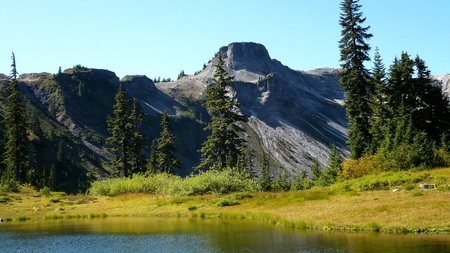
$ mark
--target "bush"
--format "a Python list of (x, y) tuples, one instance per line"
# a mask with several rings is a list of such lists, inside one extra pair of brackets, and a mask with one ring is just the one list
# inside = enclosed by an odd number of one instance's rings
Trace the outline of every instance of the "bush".
[(373, 156), (365, 156), (357, 160), (351, 159), (344, 162), (343, 163), (342, 170), (339, 176), (341, 180), (345, 180), (358, 178), (369, 174), (375, 171), (375, 162), (373, 158)]
[(226, 198), (225, 198), (221, 200), (216, 203), (216, 206), (220, 207), (229, 206), (239, 205), (241, 203), (235, 199), (228, 197)]
[(123, 194), (132, 193), (162, 194), (184, 196), (208, 194), (223, 194), (235, 192), (254, 192), (259, 189), (255, 181), (251, 179), (244, 173), (237, 172), (229, 168), (222, 171), (212, 170), (183, 178), (177, 176), (164, 173), (145, 176), (143, 175), (135, 175), (131, 178), (118, 178), (99, 181), (94, 181), (88, 191), (91, 195), (98, 195), (115, 196)]

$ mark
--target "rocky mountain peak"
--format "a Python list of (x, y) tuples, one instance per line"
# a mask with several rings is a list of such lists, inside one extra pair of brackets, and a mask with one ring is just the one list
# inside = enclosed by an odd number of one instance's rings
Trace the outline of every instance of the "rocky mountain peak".
[(151, 91), (155, 91), (156, 87), (153, 81), (146, 76), (144, 75), (127, 75), (120, 80), (120, 82), (124, 84), (126, 89), (128, 90), (137, 91), (141, 90)]
[(242, 42), (238, 43), (231, 43), (226, 47), (222, 47), (220, 50), (223, 56), (226, 66), (234, 70), (240, 70), (244, 69), (251, 72), (258, 72), (266, 70), (268, 66), (267, 65), (272, 61), (266, 48), (261, 44), (250, 42)]

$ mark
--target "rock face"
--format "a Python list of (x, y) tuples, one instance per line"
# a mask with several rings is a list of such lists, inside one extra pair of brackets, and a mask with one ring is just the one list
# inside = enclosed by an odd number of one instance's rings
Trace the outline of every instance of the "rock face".
[[(255, 136), (253, 143), (258, 143), (271, 157), (275, 161), (291, 174), (304, 170), (308, 172), (313, 159), (317, 159), (324, 167), (327, 163), (332, 143), (343, 150), (343, 154), (348, 153), (345, 148), (347, 125), (345, 110), (342, 106), (344, 96), (341, 88), (338, 83), (337, 69), (320, 69), (307, 72), (301, 71), (295, 71), (283, 65), (279, 61), (271, 59), (266, 48), (262, 45), (254, 43), (233, 43), (220, 49), (228, 73), (234, 77), (235, 82), (231, 95), (241, 103), (241, 111), (247, 119), (247, 124), (250, 136)], [(195, 90), (198, 96), (202, 95), (205, 88), (214, 82), (213, 76), (217, 62), (217, 56), (198, 75), (185, 77), (169, 85), (159, 86), (173, 96), (184, 96), (193, 95), (190, 91)]]

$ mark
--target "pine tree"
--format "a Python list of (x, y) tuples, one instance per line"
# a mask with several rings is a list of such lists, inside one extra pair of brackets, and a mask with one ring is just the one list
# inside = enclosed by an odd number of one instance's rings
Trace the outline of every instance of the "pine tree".
[(107, 120), (108, 129), (111, 135), (106, 141), (111, 147), (109, 148), (116, 156), (111, 164), (113, 168), (120, 176), (124, 177), (128, 177), (131, 166), (130, 162), (131, 156), (131, 151), (130, 151), (132, 136), (130, 118), (129, 120), (130, 110), (129, 101), (126, 92), (120, 84), (118, 92), (115, 97), (116, 104), (114, 106), (114, 117), (109, 117)]
[(319, 161), (316, 159), (314, 159), (312, 163), (311, 170), (312, 175), (312, 179), (313, 181), (317, 181), (320, 177), (322, 173), (321, 167)]
[(262, 165), (261, 173), (259, 179), (259, 184), (261, 188), (262, 191), (267, 191), (271, 190), (271, 181), (269, 169), (270, 165), (269, 161), (266, 154), (264, 152), (261, 163)]
[(342, 169), (342, 161), (339, 150), (338, 149), (334, 144), (331, 149), (330, 159), (329, 164), (325, 170), (321, 173), (317, 181), (315, 184), (323, 187), (328, 186), (336, 182), (338, 176)]
[(384, 128), (386, 121), (386, 103), (385, 99), (386, 87), (386, 72), (385, 67), (382, 61), (378, 48), (377, 47), (375, 51), (374, 62), (374, 66), (372, 70), (372, 85), (374, 89), (371, 99), (371, 105), (373, 113), (370, 123), (371, 127), (370, 132), (372, 139), (371, 145), (369, 151), (370, 154), (374, 154), (377, 150), (383, 141), (384, 137)]
[(6, 172), (3, 176), (8, 180), (22, 183), (26, 182), (29, 153), (29, 145), (27, 129), (28, 127), (25, 109), (19, 89), (19, 85), (17, 79), (17, 74), (15, 56), (13, 52), (12, 57), (12, 69), (10, 78), (9, 95), (7, 98), (5, 112), (4, 122), (6, 129), (6, 135), (7, 141), (5, 147), (4, 158), (4, 162), (6, 166)]
[(162, 128), (163, 128), (160, 134), (160, 138), (155, 140), (156, 146), (154, 151), (153, 149), (154, 154), (152, 153), (153, 158), (151, 160), (155, 163), (157, 170), (160, 171), (173, 174), (175, 167), (179, 167), (181, 164), (179, 160), (175, 157), (175, 153), (176, 149), (174, 145), (175, 141), (175, 137), (172, 132), (170, 125), (170, 119), (168, 113), (164, 111), (161, 123)]
[(218, 57), (218, 63), (216, 66), (216, 72), (214, 76), (216, 79), (216, 83), (208, 87), (206, 91), (206, 102), (203, 104), (212, 117), (211, 121), (205, 129), (211, 129), (212, 132), (202, 146), (201, 151), (203, 159), (201, 163), (197, 168), (214, 167), (222, 169), (227, 166), (229, 160), (236, 161), (242, 151), (241, 148), (244, 144), (244, 140), (240, 138), (239, 133), (243, 131), (241, 127), (236, 123), (244, 120), (244, 116), (238, 113), (239, 103), (233, 100), (228, 93), (232, 86), (233, 82), (233, 78), (229, 77), (225, 69), (220, 51)]
[(339, 42), (340, 54), (340, 59), (343, 70), (340, 74), (340, 82), (346, 94), (345, 102), (349, 123), (349, 128), (348, 132), (351, 157), (356, 159), (364, 155), (371, 143), (370, 126), (370, 118), (372, 114), (370, 104), (371, 93), (373, 89), (370, 79), (369, 71), (364, 66), (364, 62), (370, 60), (368, 53), (371, 47), (365, 42), (373, 36), (368, 31), (370, 27), (361, 27), (365, 20), (360, 11), (361, 5), (358, 4), (359, 0), (345, 0), (340, 4), (342, 11), (339, 22), (342, 28), (341, 34), (342, 38)]
[(143, 149), (145, 148), (147, 139), (139, 130), (141, 124), (145, 119), (144, 115), (136, 99), (133, 99), (131, 111), (129, 121), (130, 121), (131, 133), (130, 161), (131, 169), (132, 173), (144, 173), (146, 169), (147, 161), (146, 157), (143, 154)]

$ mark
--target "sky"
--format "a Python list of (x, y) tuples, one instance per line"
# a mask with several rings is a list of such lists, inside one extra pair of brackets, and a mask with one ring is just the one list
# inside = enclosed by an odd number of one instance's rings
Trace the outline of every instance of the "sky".
[[(189, 0), (123, 0), (0, 0), (0, 73), (9, 74), (11, 70), (11, 52), (15, 53), (18, 74), (40, 72), (56, 73), (60, 66), (63, 70), (79, 64), (91, 68), (109, 69), (119, 77), (135, 74), (146, 75), (150, 78), (176, 78), (181, 69), (190, 75), (202, 68), (220, 48), (234, 42), (256, 42), (264, 45), (272, 58), (295, 70), (307, 70), (324, 67), (336, 68), (340, 67), (338, 43), (341, 29), (338, 22), (341, 10), (338, 0)], [(368, 42), (372, 48), (371, 55), (378, 48), (387, 68), (404, 51), (414, 57), (418, 55), (425, 61), (433, 75), (450, 73), (450, 0), (360, 0), (361, 10), (366, 18), (365, 26), (370, 26), (369, 32), (374, 36)], [(367, 63), (368, 68), (372, 68), (372, 63)]]

